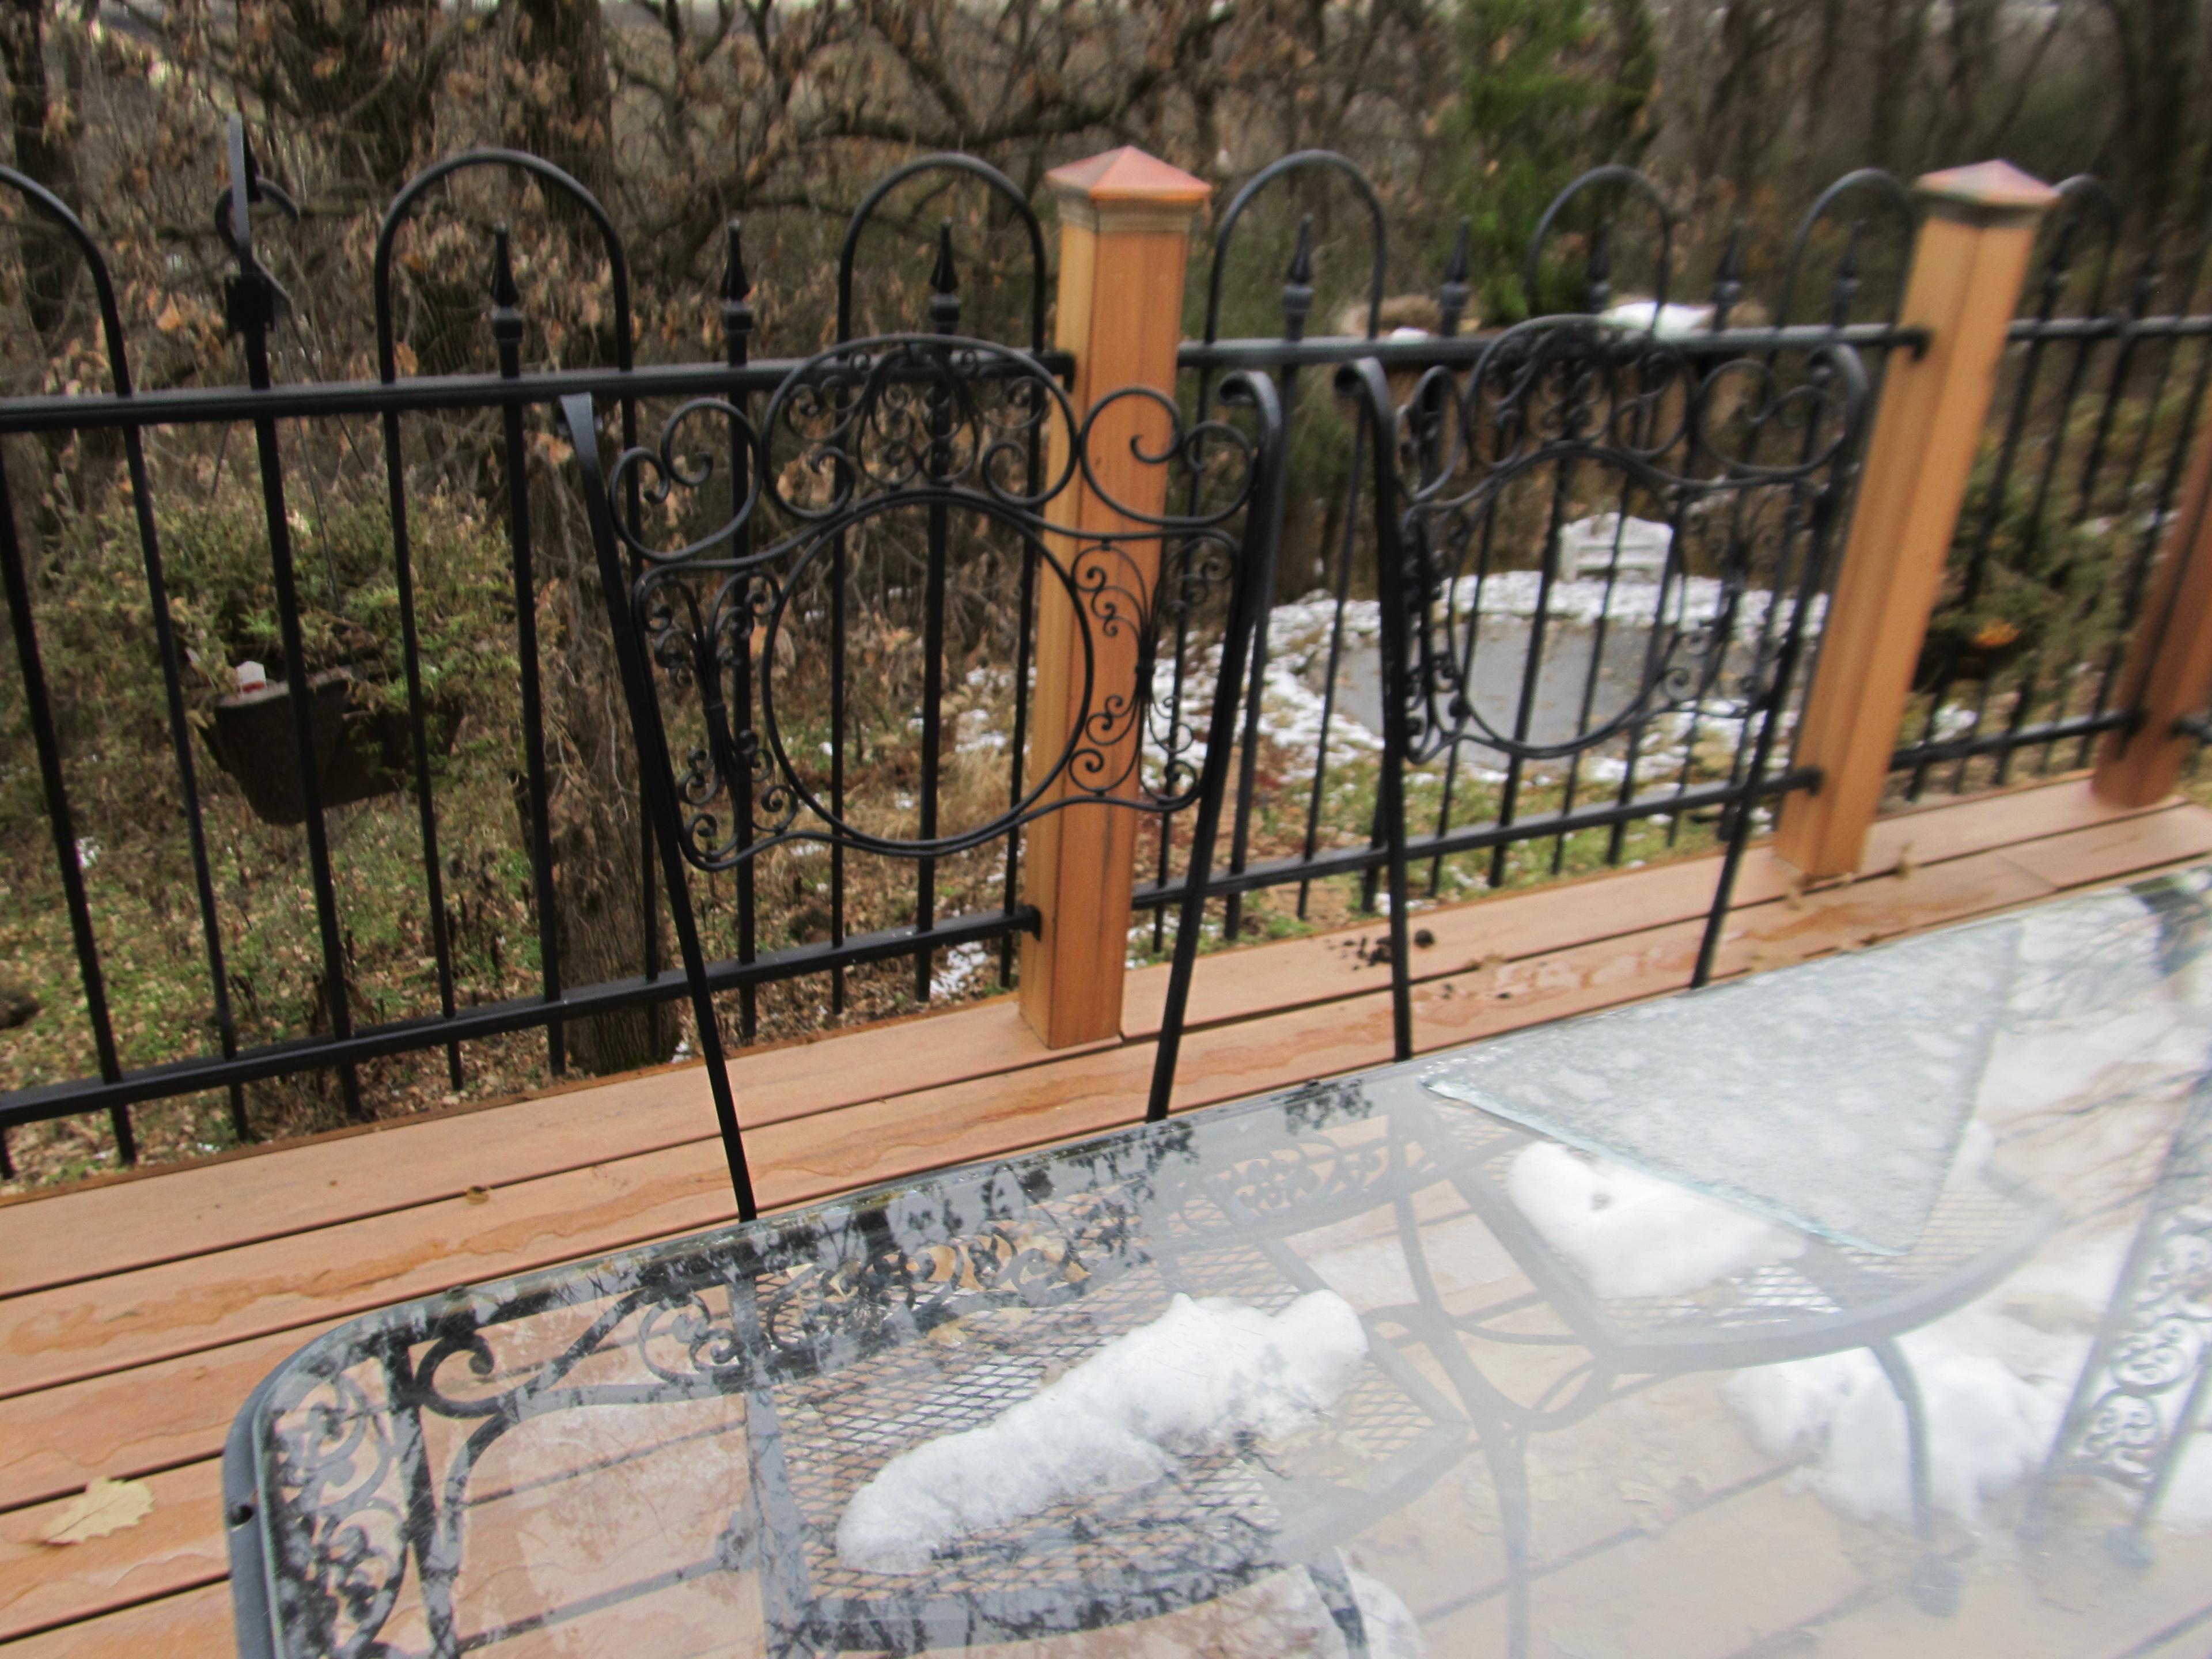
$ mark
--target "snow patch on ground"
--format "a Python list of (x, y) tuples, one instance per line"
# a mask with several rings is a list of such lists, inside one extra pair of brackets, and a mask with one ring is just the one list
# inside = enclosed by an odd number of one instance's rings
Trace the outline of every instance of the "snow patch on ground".
[[(2033, 1264), (1994, 1293), (1899, 1341), (1921, 1389), (1928, 1419), (1931, 1490), (1936, 1504), (1971, 1528), (1979, 1526), (1983, 1505), (2034, 1474), (2046, 1457), (2128, 1246), (2124, 1232), (2085, 1242), (2067, 1254)], [(1857, 1518), (1911, 1519), (1904, 1409), (1872, 1354), (1857, 1351), (1737, 1372), (1724, 1386), (1725, 1395), (1762, 1449), (1775, 1457), (1811, 1453), (1807, 1484), (1838, 1507)], [(2212, 1524), (2212, 1455), (2195, 1455), (2203, 1519)], [(2197, 1510), (2185, 1504), (2168, 1506), (2167, 1523), (2189, 1526)]]
[(990, 945), (981, 940), (951, 946), (941, 953), (931, 977), (932, 998), (949, 998), (967, 991), (974, 979), (987, 968), (994, 956)]
[(892, 1459), (850, 1499), (836, 1534), (840, 1559), (858, 1571), (915, 1573), (969, 1533), (1007, 1525), (1066, 1499), (1141, 1485), (1166, 1474), (1175, 1456), (1226, 1449), (1247, 1437), (1281, 1436), (1328, 1409), (1349, 1384), (1366, 1356), (1365, 1330), (1351, 1306), (1331, 1291), (1308, 1293), (1273, 1316), (1230, 1299), (1175, 1297), (1164, 1315), (1116, 1340), (1045, 1388), (978, 1428), (930, 1440)]
[(1616, 1163), (1589, 1159), (1554, 1142), (1537, 1142), (1516, 1156), (1508, 1177), (1508, 1194), (1547, 1243), (1577, 1267), (1601, 1298), (1681, 1295), (1753, 1268), (1794, 1258), (1806, 1248), (1801, 1233)]

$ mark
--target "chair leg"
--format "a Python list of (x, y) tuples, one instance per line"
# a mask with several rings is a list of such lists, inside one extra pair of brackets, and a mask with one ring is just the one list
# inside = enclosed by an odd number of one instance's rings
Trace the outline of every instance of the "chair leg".
[(1912, 1577), (1911, 1592), (1916, 1604), (1930, 1615), (1948, 1616), (1958, 1612), (1963, 1583), (1957, 1566), (1935, 1553), (1935, 1525), (1929, 1449), (1924, 1402), (1909, 1361), (1893, 1340), (1885, 1339), (1869, 1346), (1900, 1404), (1905, 1418), (1911, 1506), (1914, 1530), (1923, 1553)]
[(583, 480), (586, 512), (653, 834), (668, 890), (668, 901), (694, 1011), (699, 1039), (740, 1220), (751, 1220), (757, 1214), (686, 878), (671, 763), (653, 679), (653, 670), (632, 613), (630, 582), (618, 548), (591, 398), (582, 393), (563, 398), (560, 409)]
[(1493, 1421), (1477, 1420), (1477, 1435), (1491, 1473), (1493, 1490), (1498, 1499), (1506, 1571), (1507, 1659), (1526, 1659), (1529, 1651), (1532, 1522), (1527, 1474), (1525, 1435)]
[[(1210, 879), (1227, 792), (1231, 751), (1236, 746), (1237, 696), (1248, 661), (1260, 661), (1263, 608), (1272, 588), (1275, 541), (1280, 532), (1280, 490), (1255, 478), (1255, 498), (1269, 504), (1254, 523), (1248, 522), (1246, 556), (1241, 559), (1221, 647), (1222, 662), (1206, 736), (1206, 747), (1167, 998), (1155, 1052), (1155, 1063), (1146, 1114), (1148, 1121), (1162, 1121), (1168, 1116)], [(1279, 472), (1283, 461), (1279, 426), (1264, 459), (1264, 467)], [(1254, 740), (1248, 731), (1243, 751), (1249, 769)], [(1232, 901), (1227, 913), (1232, 922), (1237, 909)]]
[(1347, 1659), (1370, 1659), (1370, 1652), (1364, 1622), (1340, 1552), (1330, 1548), (1305, 1563), (1310, 1578), (1343, 1637)]

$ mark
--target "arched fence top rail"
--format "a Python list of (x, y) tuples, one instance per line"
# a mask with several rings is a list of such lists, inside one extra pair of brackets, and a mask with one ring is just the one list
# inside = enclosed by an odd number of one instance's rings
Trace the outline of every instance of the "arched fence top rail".
[(1046, 347), (1047, 259), (1042, 222), (1026, 194), (1001, 171), (976, 157), (956, 152), (942, 152), (920, 157), (893, 170), (872, 186), (849, 216), (838, 255), (836, 338), (842, 342), (853, 338), (854, 281), (861, 236), (883, 204), (897, 188), (913, 179), (937, 173), (979, 179), (998, 200), (1006, 205), (1024, 228), (1030, 257), (1030, 346), (1032, 352), (1042, 352)]
[(132, 394), (126, 338), (117, 302), (112, 275), (104, 254), (79, 216), (45, 187), (12, 167), (0, 166), (0, 185), (23, 197), (45, 220), (58, 227), (82, 258), (93, 281), (100, 323), (101, 338), (112, 392), (120, 398)]
[[(1291, 154), (1265, 167), (1241, 186), (1223, 212), (1215, 233), (1202, 338), (1209, 344), (1218, 340), (1225, 271), (1237, 228), (1255, 200), (1277, 183), (1303, 174), (1334, 174), (1345, 180), (1368, 217), (1371, 248), (1367, 289), (1367, 338), (1377, 336), (1388, 272), (1388, 231), (1380, 197), (1363, 169), (1348, 157), (1329, 149), (1309, 149)], [(1294, 255), (1288, 283), (1304, 286), (1306, 305), (1311, 303), (1311, 222), (1310, 215), (1301, 222), (1297, 250)], [(1297, 309), (1291, 329), (1302, 329), (1305, 312)]]
[(2039, 297), (2038, 316), (2046, 322), (2056, 315), (2082, 261), (2084, 236), (2094, 240), (2094, 274), (2082, 307), (2085, 315), (2102, 315), (2122, 228), (2122, 216), (2117, 198), (2102, 181), (2088, 174), (2075, 174), (2056, 185), (2059, 200), (2039, 227), (2045, 252), (2039, 271), (2032, 280)]
[[(1801, 218), (1790, 238), (1774, 315), (1778, 325), (1790, 324), (1811, 239), (1844, 203), (1871, 198), (1870, 207), (1883, 217), (1897, 239), (1899, 276), (1884, 314), (1893, 324), (1904, 296), (1903, 274), (1919, 218), (1907, 188), (1887, 170), (1868, 167), (1848, 173), (1822, 191)], [(1861, 293), (1863, 251), (1869, 216), (1863, 211), (1852, 220), (1846, 244), (1830, 284), (1828, 313), (1831, 326), (1844, 326)]]
[(372, 264), (380, 380), (388, 384), (398, 379), (392, 267), (397, 237), (428, 191), (445, 180), (477, 169), (501, 169), (520, 173), (558, 192), (581, 210), (598, 234), (609, 264), (616, 325), (617, 368), (627, 372), (634, 367), (634, 334), (629, 261), (624, 244), (608, 210), (582, 183), (553, 163), (529, 153), (503, 149), (472, 149), (429, 165), (403, 186), (387, 207), (380, 223)]
[[(1650, 328), (1656, 332), (1670, 295), (1676, 218), (1656, 184), (1639, 170), (1620, 164), (1611, 164), (1588, 170), (1561, 191), (1545, 210), (1532, 235), (1522, 272), (1523, 293), (1533, 310), (1539, 303), (1543, 257), (1556, 226), (1578, 198), (1613, 186), (1647, 204), (1657, 218), (1659, 231)], [(1606, 210), (1598, 220), (1585, 260), (1583, 306), (1588, 311), (1603, 311), (1611, 300), (1613, 247), (1616, 213)]]

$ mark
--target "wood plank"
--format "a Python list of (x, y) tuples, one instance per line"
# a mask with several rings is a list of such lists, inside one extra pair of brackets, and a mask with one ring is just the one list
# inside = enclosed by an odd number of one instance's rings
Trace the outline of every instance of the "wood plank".
[[(778, 1202), (1099, 1132), (1140, 1117), (1151, 1047), (1133, 1045), (1006, 1079), (966, 1084), (891, 1098), (769, 1131), (760, 1139), (762, 1181)], [(1415, 988), (1416, 1045), (1425, 1051), (1679, 989), (1689, 983), (1703, 924), (1692, 921), (1427, 982)], [(1943, 865), (1905, 881), (1871, 882), (1805, 896), (1801, 907), (1762, 905), (1725, 936), (1719, 969), (1724, 975), (1789, 962), (2046, 897), (2052, 889), (1994, 853)], [(1376, 991), (1330, 1004), (1199, 1030), (1187, 1036), (1173, 1103), (1180, 1110), (1386, 1062), (1391, 1052), (1388, 994)]]
[[(1419, 925), (1436, 934), (1436, 945), (1415, 956), (1415, 976), (1427, 978), (1465, 971), (1493, 953), (1516, 958), (1704, 915), (1711, 901), (1719, 855), (1706, 853), (1638, 870), (1614, 871), (1419, 912)], [(1901, 854), (1920, 866), (2090, 826), (2115, 823), (2160, 810), (2201, 811), (2169, 801), (2150, 809), (2118, 806), (2099, 800), (2083, 776), (1917, 807), (1877, 822), (1858, 880), (1894, 872)], [(1361, 927), (1208, 955), (1194, 974), (1189, 1022), (1198, 1025), (1328, 1000), (1389, 985), (1389, 965), (1365, 962), (1355, 945), (1383, 934), (1379, 917)], [(1802, 878), (1769, 848), (1751, 848), (1739, 878), (1734, 907), (1738, 912), (1780, 898)], [(1129, 975), (1124, 1032), (1132, 1037), (1158, 1035), (1170, 970), (1160, 964)]]
[(2086, 774), (2053, 781), (2039, 781), (1967, 797), (1910, 806), (1878, 819), (1869, 835), (1860, 878), (1894, 870), (1900, 850), (1910, 846), (1912, 860), (1923, 865), (2183, 805), (2171, 799), (2144, 807), (2121, 806), (2101, 799), (2094, 793)]
[[(2087, 1531), (2059, 1536), (2042, 1551), (2013, 1557), (2008, 1571), (1993, 1565), (1965, 1573), (1960, 1610), (1939, 1632), (1944, 1659), (2075, 1659), (2174, 1651), (2154, 1641), (2160, 1632), (2203, 1608), (2212, 1593), (2212, 1539), (2161, 1529), (2152, 1560), (2146, 1567), (2123, 1566), (2107, 1553), (2101, 1539)], [(1870, 1659), (1906, 1652), (1929, 1640), (1930, 1620), (1904, 1593), (1899, 1593), (1835, 1617), (1812, 1621), (1820, 1659)], [(2182, 1651), (2202, 1654), (2206, 1638), (2201, 1626)]]
[(0, 1644), (3, 1659), (232, 1659), (235, 1653), (228, 1584), (218, 1583), (175, 1595), (43, 1634)]
[[(474, 1111), (404, 1122), (247, 1158), (159, 1173), (160, 1200), (151, 1202), (143, 1179), (114, 1182), (0, 1208), (0, 1297), (459, 1196), (471, 1185), (497, 1188), (618, 1158), (712, 1139), (715, 1126), (703, 1067), (673, 1067), (493, 1109), (495, 1119)], [(741, 1054), (730, 1067), (747, 1129), (872, 1098), (891, 1074), (918, 1088), (1014, 1070), (1054, 1058), (1027, 1027), (1012, 995), (938, 1016), (879, 1025), (812, 1042)]]
[(2100, 884), (2157, 866), (2203, 857), (2212, 851), (2212, 813), (2193, 806), (2182, 806), (2123, 823), (2109, 823), (2046, 838), (2008, 849), (2005, 855), (2020, 866), (2061, 888)]
[(68, 1547), (42, 1543), (38, 1536), (71, 1500), (57, 1500), (0, 1515), (0, 1640), (84, 1620), (150, 1598), (218, 1582), (228, 1571), (219, 1467), (212, 1459), (154, 1475), (145, 1481), (155, 1499), (147, 1516), (131, 1528)]
[[(1414, 957), (1415, 976), (1430, 979), (1466, 971), (1495, 954), (1515, 959), (1703, 915), (1711, 902), (1718, 860), (1702, 854), (1642, 869), (1616, 871), (1419, 912), (1419, 926), (1434, 933), (1436, 943)], [(1194, 973), (1188, 1023), (1195, 1026), (1326, 1001), (1389, 987), (1388, 963), (1369, 962), (1358, 945), (1385, 936), (1385, 923), (1378, 917), (1361, 926), (1206, 956)], [(1164, 963), (1130, 975), (1125, 1002), (1124, 1033), (1132, 1037), (1157, 1036), (1164, 1010), (1170, 969)], [(1762, 848), (1747, 858), (1739, 884), (1740, 907), (1780, 897), (1795, 872)]]
[[(716, 1146), (702, 1141), (495, 1189), (477, 1204), (453, 1200), (0, 1302), (0, 1395), (21, 1393), (364, 1310), (371, 1307), (726, 1222), (732, 1215)], [(766, 1203), (787, 1205), (928, 1169), (1102, 1130), (1140, 1115), (1151, 1047), (1129, 1044), (1013, 1073), (897, 1095), (829, 1114), (768, 1126), (751, 1139), (757, 1182)], [(1942, 864), (1907, 881), (1868, 882), (1742, 913), (1723, 945), (1723, 971), (1771, 965), (2046, 896), (2051, 888), (1998, 853)], [(1417, 1037), (1425, 1048), (1686, 985), (1700, 923), (1684, 923), (1489, 969), (1526, 976), (1528, 996), (1479, 973), (1428, 982), (1417, 1011)], [(1188, 1107), (1378, 1063), (1389, 1056), (1386, 993), (1196, 1032), (1188, 1040), (1175, 1102)], [(1476, 1017), (1471, 1010), (1518, 998), (1518, 1006)]]
[[(670, 1068), (492, 1109), (425, 1119), (0, 1206), (0, 1297), (50, 1287), (459, 1196), (471, 1184), (495, 1188), (629, 1155), (697, 1143), (711, 1135), (711, 1108), (702, 1069)], [(751, 1128), (882, 1097), (886, 1075), (917, 1091), (1054, 1061), (1023, 1020), (1013, 997), (741, 1056), (732, 1066), (743, 1120)], [(1416, 967), (1425, 978), (1462, 971), (1494, 951), (1518, 958), (1702, 914), (1713, 875), (1711, 857), (1701, 857), (1424, 912), (1439, 943)], [(1869, 865), (1890, 869), (1905, 845), (1920, 864), (2142, 814), (2100, 803), (2076, 781), (1915, 810), (1881, 823), (1870, 845)], [(1312, 1004), (1388, 986), (1387, 968), (1360, 962), (1351, 945), (1372, 927), (1226, 952), (1203, 960), (1193, 989), (1194, 1024)], [(1156, 1034), (1167, 971), (1157, 967), (1130, 975), (1127, 1006), (1132, 1036)], [(1762, 848), (1753, 852), (1738, 892), (1741, 909), (1786, 891), (1790, 871)], [(149, 1202), (144, 1179), (161, 1181), (161, 1201)], [(2200, 808), (2166, 807), (2209, 821)]]
[(0, 1400), (0, 1510), (78, 1492), (94, 1477), (134, 1477), (218, 1454), (237, 1407), (262, 1377), (325, 1327), (318, 1325), (257, 1338), (208, 1352)]
[(477, 1205), (454, 1199), (54, 1290), (33, 1292), (0, 1303), (0, 1395), (12, 1395), (338, 1317), (391, 1303), (642, 1241), (711, 1226), (734, 1218), (718, 1143), (699, 1142), (496, 1189)]

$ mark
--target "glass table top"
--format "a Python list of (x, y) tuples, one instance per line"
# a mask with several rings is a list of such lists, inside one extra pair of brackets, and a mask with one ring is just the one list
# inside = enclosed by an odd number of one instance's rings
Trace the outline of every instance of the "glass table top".
[(955, 1170), (790, 1214), (382, 1310), (322, 1337), (270, 1375), (240, 1413), (225, 1462), (240, 1644), (249, 1655), (827, 1655), (963, 1650), (1004, 1655), (1742, 1656), (1961, 1653), (2203, 1657), (2212, 1643), (2212, 1437), (2204, 1432), (2212, 1316), (2211, 872), (2191, 872), (1002, 1162)]

